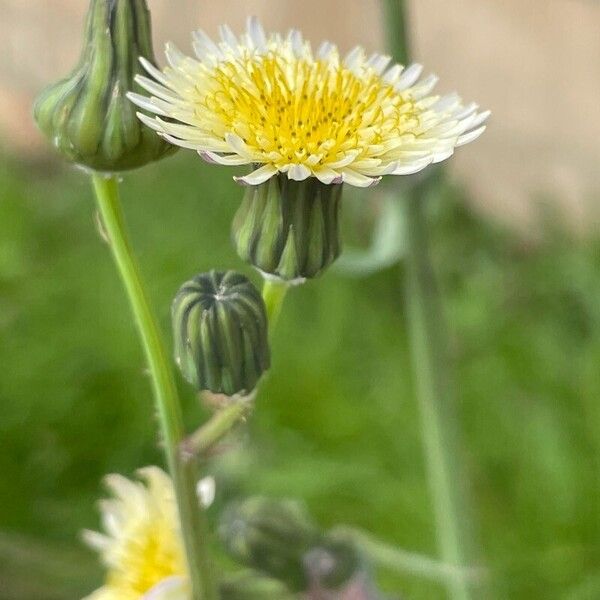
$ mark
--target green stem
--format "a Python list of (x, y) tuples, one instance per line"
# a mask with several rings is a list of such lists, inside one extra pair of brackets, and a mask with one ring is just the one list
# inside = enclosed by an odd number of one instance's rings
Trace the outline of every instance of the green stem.
[(387, 544), (360, 530), (348, 527), (337, 527), (331, 533), (339, 539), (346, 540), (356, 545), (373, 564), (403, 574), (407, 574), (443, 583), (447, 583), (453, 580), (460, 579), (474, 583), (480, 582), (489, 576), (483, 569), (468, 567), (463, 568), (446, 564), (428, 556), (404, 550)]
[(395, 61), (400, 64), (407, 65), (410, 60), (410, 44), (407, 19), (408, 13), (405, 0), (383, 0), (384, 5), (385, 25), (387, 31), (388, 47)]
[(235, 400), (236, 401), (217, 412), (201, 427), (187, 438), (182, 446), (182, 450), (184, 454), (184, 459), (189, 460), (205, 457), (208, 452), (218, 443), (231, 432), (238, 423), (243, 420), (252, 407), (252, 399)]
[(273, 331), (276, 324), (283, 305), (283, 302), (290, 286), (287, 282), (274, 279), (265, 279), (263, 287), (262, 295), (265, 303), (269, 326), (270, 331)]
[[(407, 200), (407, 231), (408, 239), (407, 276), (408, 280), (407, 299), (408, 323), (415, 385), (421, 416), (422, 437), (437, 529), (438, 544), (442, 562), (458, 567), (465, 565), (465, 549), (467, 526), (466, 518), (467, 506), (461, 490), (464, 479), (461, 473), (457, 439), (458, 424), (454, 409), (448, 374), (446, 370), (448, 361), (446, 333), (442, 317), (442, 306), (429, 254), (429, 245), (424, 203), (426, 199), (423, 186), (418, 186)], [(464, 579), (452, 579), (447, 582), (448, 595), (454, 600), (465, 600), (471, 597), (468, 586)]]
[[(456, 416), (453, 412), (453, 401), (448, 374), (446, 370), (448, 345), (442, 315), (442, 306), (430, 259), (426, 220), (423, 204), (432, 179), (426, 176), (407, 195), (406, 221), (408, 240), (407, 268), (408, 272), (407, 313), (415, 385), (421, 414), (422, 437), (431, 495), (433, 503), (439, 551), (443, 562), (458, 568), (465, 564), (467, 542), (470, 538), (467, 518), (468, 508), (462, 485), (466, 479), (462, 476), (458, 448), (458, 425)], [(395, 61), (407, 65), (410, 61), (410, 49), (406, 0), (382, 0), (388, 37), (388, 45)], [(463, 578), (447, 580), (448, 595), (453, 600), (468, 600), (470, 596), (469, 586)]]
[(120, 202), (117, 178), (94, 173), (92, 177), (98, 208), (104, 229), (117, 267), (126, 290), (150, 369), (154, 393), (167, 461), (172, 477), (180, 515), (181, 527), (189, 568), (194, 600), (217, 600), (213, 569), (208, 550), (208, 527), (205, 514), (199, 503), (196, 492), (196, 478), (193, 466), (181, 460), (179, 446), (185, 437), (181, 408), (171, 367), (157, 322), (150, 306), (141, 278), (139, 268), (128, 239)]

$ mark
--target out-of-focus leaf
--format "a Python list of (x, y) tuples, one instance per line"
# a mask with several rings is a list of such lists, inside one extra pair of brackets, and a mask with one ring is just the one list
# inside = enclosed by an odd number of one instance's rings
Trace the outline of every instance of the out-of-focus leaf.
[(600, 596), (600, 574), (595, 574), (585, 579), (583, 582), (567, 593), (565, 600), (597, 600)]
[(97, 582), (99, 568), (92, 555), (83, 546), (77, 547), (77, 540), (67, 547), (64, 543), (54, 543), (31, 537), (0, 532), (0, 599), (5, 600), (13, 599), (24, 600), (69, 600), (79, 596), (84, 592), (91, 592)]
[(366, 249), (361, 249), (357, 247), (346, 246), (342, 254), (335, 265), (338, 273), (354, 277), (364, 277), (394, 265), (401, 259), (405, 251), (405, 225), (402, 202), (400, 197), (395, 196), (391, 193), (387, 193), (382, 200), (378, 217), (373, 228), (370, 246)]

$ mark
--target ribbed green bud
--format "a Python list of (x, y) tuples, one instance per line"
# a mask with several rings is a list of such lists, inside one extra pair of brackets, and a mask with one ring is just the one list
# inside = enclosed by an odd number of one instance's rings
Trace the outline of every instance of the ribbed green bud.
[(301, 505), (294, 501), (288, 500), (283, 501), (257, 497), (248, 499), (230, 507), (223, 513), (220, 530), (222, 540), (226, 548), (234, 559), (247, 566), (258, 570), (286, 583), (292, 591), (301, 591), (307, 589), (308, 581), (303, 557), (320, 542), (320, 534)]
[(176, 361), (186, 379), (200, 389), (230, 396), (237, 394), (247, 395), (252, 392), (261, 376), (270, 367), (270, 353), (268, 341), (268, 326), (264, 301), (255, 286), (243, 275), (232, 271), (224, 272), (211, 271), (197, 276), (183, 285), (175, 297), (172, 308), (175, 354)]
[(242, 573), (231, 576), (220, 584), (220, 598), (223, 600), (293, 600), (298, 597), (291, 593), (282, 582), (259, 574), (252, 571), (247, 571)]
[(151, 36), (150, 16), (145, 0), (92, 0), (88, 15), (84, 49), (79, 64), (70, 76), (44, 90), (35, 103), (34, 116), (40, 128), (61, 154), (71, 161), (96, 171), (113, 172), (137, 168), (173, 152), (174, 148), (141, 123), (136, 115), (136, 108), (126, 97), (127, 91), (142, 91), (133, 79), (141, 70), (139, 56), (154, 64)]
[(339, 213), (342, 184), (325, 185), (313, 177), (300, 182), (291, 180), (285, 175), (278, 175), (259, 185), (247, 187), (243, 202), (233, 221), (232, 236), (239, 256), (264, 273), (289, 281), (318, 277), (339, 255), (341, 250), (339, 235)]

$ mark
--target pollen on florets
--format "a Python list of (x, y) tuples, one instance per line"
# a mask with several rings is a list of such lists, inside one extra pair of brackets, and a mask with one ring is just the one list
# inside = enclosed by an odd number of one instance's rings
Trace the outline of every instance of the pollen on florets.
[(247, 32), (238, 38), (226, 27), (221, 28), (221, 42), (214, 42), (201, 30), (193, 35), (197, 58), (186, 57), (172, 45), (167, 46), (168, 67), (161, 71), (144, 61), (149, 77), (139, 76), (136, 82), (151, 94), (151, 98), (131, 93), (129, 99), (156, 117), (139, 116), (145, 123), (174, 144), (197, 150), (207, 161), (230, 165), (254, 164), (255, 170), (238, 181), (256, 186), (278, 173), (286, 173), (290, 179), (299, 180), (315, 177), (325, 184), (345, 182), (357, 186), (371, 186), (386, 174), (411, 174), (450, 156), (456, 147), (473, 140), (483, 132), (488, 112), (477, 113), (477, 104), (464, 105), (456, 94), (442, 96), (431, 94), (438, 78), (432, 75), (421, 79), (422, 67), (416, 64), (406, 67), (390, 64), (390, 57), (376, 54), (369, 56), (359, 46), (342, 58), (336, 46), (326, 41), (314, 52), (298, 31), (292, 29), (287, 36), (265, 33), (256, 19), (250, 19)]

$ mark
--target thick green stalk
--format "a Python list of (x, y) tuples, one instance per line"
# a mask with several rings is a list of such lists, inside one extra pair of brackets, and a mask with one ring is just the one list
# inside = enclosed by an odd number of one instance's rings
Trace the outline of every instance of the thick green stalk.
[(167, 462), (172, 476), (179, 510), (182, 531), (189, 567), (194, 600), (217, 600), (213, 568), (208, 551), (208, 527), (205, 515), (196, 494), (196, 478), (193, 465), (180, 458), (179, 447), (185, 437), (181, 408), (170, 362), (160, 332), (145, 291), (138, 266), (128, 239), (119, 197), (118, 183), (116, 177), (94, 174), (92, 178), (99, 212), (109, 245), (126, 291), (149, 365)]
[(262, 293), (269, 322), (269, 328), (272, 333), (275, 326), (282, 308), (285, 297), (290, 286), (290, 284), (282, 280), (270, 279), (265, 279)]
[(388, 48), (394, 60), (398, 63), (406, 66), (410, 60), (410, 44), (408, 26), (407, 20), (408, 16), (408, 12), (406, 8), (406, 0), (383, 0), (385, 20), (384, 24), (386, 29), (388, 42)]
[[(408, 197), (406, 214), (408, 242), (407, 269), (407, 312), (415, 388), (420, 410), (422, 434), (428, 476), (434, 511), (439, 549), (442, 562), (458, 568), (465, 566), (465, 545), (467, 540), (466, 503), (461, 493), (464, 482), (461, 472), (457, 438), (457, 417), (454, 411), (450, 380), (447, 372), (448, 348), (440, 298), (429, 254), (429, 244), (424, 202), (426, 198), (420, 186)], [(447, 581), (448, 594), (454, 600), (467, 600), (470, 596), (469, 587), (464, 579), (454, 578)]]

